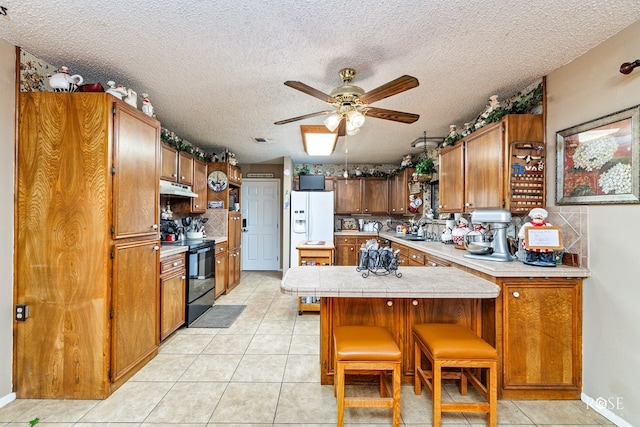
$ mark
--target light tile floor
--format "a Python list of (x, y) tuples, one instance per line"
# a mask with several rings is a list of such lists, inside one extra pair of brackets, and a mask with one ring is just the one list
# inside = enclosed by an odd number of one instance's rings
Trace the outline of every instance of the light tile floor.
[[(246, 304), (247, 308), (229, 329), (180, 329), (161, 345), (158, 355), (131, 379), (105, 401), (19, 399), (0, 409), (0, 426), (25, 426), (37, 416), (40, 420), (37, 427), (168, 427), (331, 426), (336, 424), (336, 405), (332, 387), (319, 384), (319, 316), (314, 313), (297, 314), (296, 298), (279, 293), (280, 272), (243, 272), (241, 284), (228, 295), (218, 299), (217, 304)], [(611, 425), (609, 421), (579, 401), (500, 401), (498, 412), (500, 426), (566, 426)], [(402, 426), (431, 426), (430, 398), (426, 390), (419, 396), (414, 395), (412, 386), (402, 386), (401, 408)], [(390, 425), (391, 413), (389, 409), (371, 409), (347, 408), (346, 424), (363, 426)], [(479, 415), (444, 414), (443, 423), (448, 427), (485, 425), (484, 417)], [(351, 393), (376, 393), (377, 387), (351, 386)], [(457, 392), (454, 384), (446, 386), (447, 394)]]

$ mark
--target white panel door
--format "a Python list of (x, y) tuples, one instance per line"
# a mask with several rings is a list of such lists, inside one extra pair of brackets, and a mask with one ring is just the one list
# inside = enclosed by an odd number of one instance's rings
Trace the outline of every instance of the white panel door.
[(243, 179), (242, 192), (242, 216), (243, 220), (242, 237), (242, 270), (276, 271), (280, 269), (280, 217), (279, 180), (275, 179), (265, 180), (257, 180)]

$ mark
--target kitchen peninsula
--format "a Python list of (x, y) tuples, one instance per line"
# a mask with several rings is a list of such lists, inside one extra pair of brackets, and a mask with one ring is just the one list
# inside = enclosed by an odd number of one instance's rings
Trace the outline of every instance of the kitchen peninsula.
[(437, 258), (438, 262), (429, 265), (449, 264), (451, 267), (399, 267), (403, 277), (388, 276), (363, 278), (354, 266), (327, 266), (316, 268), (295, 267), (289, 270), (282, 281), (281, 292), (293, 295), (312, 295), (321, 298), (320, 364), (322, 384), (333, 384), (333, 355), (332, 330), (337, 325), (356, 324), (385, 326), (392, 333), (403, 353), (402, 378), (406, 384), (413, 381), (413, 344), (411, 328), (414, 323), (440, 322), (457, 323), (468, 327), (497, 348), (499, 355), (499, 397), (505, 399), (578, 399), (582, 389), (582, 344), (582, 279), (589, 276), (589, 269), (564, 266), (549, 268), (528, 266), (518, 261), (498, 262), (463, 258), (464, 252), (438, 242), (417, 242), (404, 240), (392, 233), (381, 233), (380, 237), (389, 239), (392, 245), (401, 244), (427, 256)]

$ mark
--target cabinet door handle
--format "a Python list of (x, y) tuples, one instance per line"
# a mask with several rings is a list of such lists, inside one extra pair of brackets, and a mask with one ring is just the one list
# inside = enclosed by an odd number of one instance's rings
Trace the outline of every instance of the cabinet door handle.
[(434, 262), (432, 262), (431, 265), (433, 267), (437, 267), (437, 264)]
[(350, 251), (354, 251), (354, 248), (352, 247), (351, 246)]
[(173, 265), (174, 267), (179, 265), (179, 263), (180, 262), (176, 261), (172, 263), (174, 264)]
[(160, 247), (156, 245), (153, 249), (156, 251), (157, 251), (161, 248)]
[(156, 230), (158, 227), (158, 225), (157, 224), (153, 224), (152, 227), (152, 229)]
[(186, 278), (186, 276), (184, 275), (180, 277), (182, 278), (180, 279), (185, 280)]
[(465, 202), (465, 207), (470, 207), (471, 205), (468, 201), (466, 204)]
[(391, 307), (392, 305), (393, 307), (393, 301), (389, 300), (386, 302), (387, 306)]
[(519, 292), (515, 291), (512, 295), (516, 298), (519, 298), (520, 295)]
[(412, 299), (412, 304), (413, 306), (417, 306), (418, 305), (418, 301), (414, 299), (413, 301)]

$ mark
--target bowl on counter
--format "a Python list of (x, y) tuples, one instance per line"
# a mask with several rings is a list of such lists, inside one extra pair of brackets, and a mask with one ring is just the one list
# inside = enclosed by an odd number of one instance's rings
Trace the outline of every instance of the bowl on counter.
[(204, 238), (204, 233), (202, 232), (187, 232), (186, 234), (186, 238), (189, 239), (200, 239)]
[(472, 254), (477, 255), (489, 255), (493, 253), (493, 248), (490, 242), (475, 242), (473, 243), (467, 243), (465, 246), (467, 251)]

